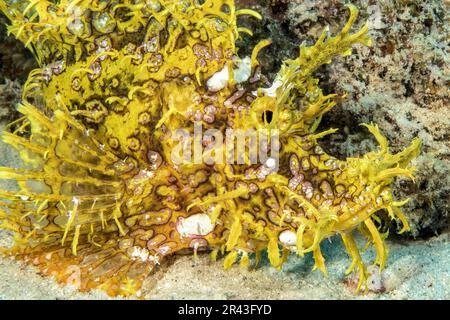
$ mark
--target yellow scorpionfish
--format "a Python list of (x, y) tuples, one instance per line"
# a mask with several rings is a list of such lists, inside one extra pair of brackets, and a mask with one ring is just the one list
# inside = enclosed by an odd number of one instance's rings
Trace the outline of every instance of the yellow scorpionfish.
[[(226, 270), (236, 263), (246, 266), (266, 250), (270, 263), (280, 270), (290, 252), (313, 255), (316, 268), (326, 273), (325, 262), (319, 245), (325, 239), (339, 234), (352, 261), (347, 273), (359, 272), (358, 290), (365, 285), (368, 273), (354, 238), (357, 231), (376, 249), (375, 263), (382, 269), (386, 263), (387, 253), (377, 214), (384, 211), (402, 226), (400, 233), (409, 229), (408, 222), (399, 207), (406, 202), (394, 200), (390, 185), (396, 176), (414, 177), (410, 161), (419, 154), (420, 141), (416, 140), (398, 154), (390, 154), (387, 140), (373, 124), (364, 124), (380, 145), (377, 151), (343, 161), (325, 153), (316, 141), (337, 130), (316, 131), (322, 116), (338, 103), (336, 94), (324, 94), (313, 74), (321, 65), (330, 63), (333, 57), (350, 55), (354, 44), (371, 45), (367, 23), (355, 32), (350, 31), (359, 13), (354, 6), (349, 6), (349, 19), (338, 35), (332, 37), (326, 28), (313, 46), (301, 45), (298, 58), (284, 62), (272, 86), (265, 89), (258, 59), (271, 40), (261, 40), (249, 57), (238, 57), (236, 42), (240, 36), (253, 32), (236, 24), (239, 16), (262, 19), (257, 12), (247, 9), (237, 10), (232, 0), (0, 0), (0, 9), (11, 22), (7, 29), (32, 52), (39, 66), (29, 74), (18, 109), (22, 116), (10, 124), (2, 135), (2, 140), (18, 150), (23, 163), (16, 168), (0, 167), (0, 179), (13, 181), (16, 187), (0, 189), (0, 227), (14, 235), (14, 246), (2, 249), (2, 253), (35, 266), (45, 275), (53, 276), (60, 282), (76, 285), (82, 292), (98, 287), (113, 296), (138, 294), (144, 280), (167, 256), (209, 250), (213, 259), (222, 255)], [(197, 124), (224, 134), (232, 129), (278, 132), (278, 143), (266, 145), (266, 151), (278, 151), (276, 171), (273, 158), (258, 164), (240, 153), (232, 155), (232, 160), (241, 157), (241, 162), (177, 162), (173, 155), (174, 148), (193, 139), (177, 139), (174, 134), (180, 127), (192, 134)], [(227, 146), (215, 144), (215, 158), (230, 154)], [(200, 146), (208, 148), (216, 140), (204, 136)]]

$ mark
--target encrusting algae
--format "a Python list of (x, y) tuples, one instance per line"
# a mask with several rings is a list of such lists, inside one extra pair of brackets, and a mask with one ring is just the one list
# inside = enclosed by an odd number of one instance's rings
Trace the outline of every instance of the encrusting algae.
[[(399, 207), (406, 202), (394, 200), (390, 186), (396, 176), (414, 177), (409, 162), (419, 154), (420, 141), (416, 140), (400, 153), (391, 154), (386, 139), (375, 125), (364, 124), (379, 143), (379, 149), (363, 156), (342, 161), (326, 154), (316, 141), (336, 129), (316, 133), (321, 117), (336, 104), (336, 95), (324, 95), (312, 73), (337, 55), (349, 55), (354, 44), (370, 45), (367, 24), (353, 34), (350, 30), (357, 17), (357, 9), (351, 5), (349, 20), (338, 35), (330, 37), (326, 29), (312, 47), (301, 46), (299, 57), (285, 62), (271, 88), (263, 89), (258, 56), (271, 41), (260, 41), (249, 58), (239, 58), (235, 44), (240, 35), (252, 31), (237, 26), (237, 16), (245, 15), (261, 20), (259, 13), (246, 9), (236, 10), (233, 0), (114, 0), (0, 0), (0, 8), (12, 23), (7, 29), (32, 51), (40, 67), (29, 74), (18, 110), (24, 116), (9, 125), (1, 138), (19, 151), (24, 164), (23, 168), (0, 167), (0, 178), (17, 181), (18, 191), (0, 190), (0, 227), (12, 231), (15, 236), (15, 245), (2, 252), (37, 266), (43, 274), (55, 276), (58, 281), (76, 285), (83, 291), (101, 287), (111, 295), (139, 295), (142, 281), (165, 257), (173, 254), (209, 250), (214, 259), (221, 253), (226, 269), (239, 261), (244, 267), (250, 263), (249, 254), (256, 254), (256, 264), (265, 249), (272, 266), (280, 269), (291, 251), (301, 255), (312, 252), (317, 270), (327, 273), (319, 244), (326, 238), (339, 234), (353, 262), (346, 273), (359, 272), (358, 292), (365, 284), (367, 272), (354, 239), (354, 233), (359, 230), (376, 249), (376, 263), (382, 269), (386, 262), (387, 252), (377, 213), (387, 212), (390, 218), (401, 221), (401, 232), (408, 230), (408, 222)], [(246, 129), (279, 131), (279, 170), (267, 163), (251, 164), (247, 158), (242, 164), (204, 163), (175, 163), (171, 156), (177, 142), (172, 133), (182, 127), (194, 133), (194, 123), (199, 123), (206, 129)]]

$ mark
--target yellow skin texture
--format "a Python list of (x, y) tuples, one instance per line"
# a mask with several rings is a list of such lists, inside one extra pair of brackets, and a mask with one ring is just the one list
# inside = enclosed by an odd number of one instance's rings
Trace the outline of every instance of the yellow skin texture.
[[(399, 154), (391, 154), (386, 140), (375, 125), (366, 125), (379, 143), (379, 149), (362, 156), (341, 161), (323, 152), (316, 140), (335, 131), (315, 132), (322, 115), (335, 105), (335, 95), (324, 96), (312, 74), (320, 66), (331, 61), (334, 56), (351, 54), (351, 46), (357, 43), (370, 45), (366, 25), (353, 34), (350, 30), (357, 16), (357, 9), (350, 5), (350, 18), (337, 37), (328, 37), (326, 29), (313, 47), (301, 46), (299, 58), (285, 62), (277, 76), (281, 84), (272, 98), (259, 89), (256, 97), (250, 92), (258, 88), (258, 81), (248, 81), (238, 85), (231, 76), (226, 87), (217, 92), (208, 91), (206, 81), (227, 65), (231, 75), (237, 54), (235, 43), (240, 33), (250, 33), (236, 25), (237, 15), (261, 16), (250, 10), (236, 10), (233, 0), (207, 0), (201, 5), (194, 1), (110, 1), (60, 0), (58, 6), (44, 0), (8, 2), (0, 0), (0, 8), (12, 22), (8, 29), (33, 52), (40, 66), (30, 74), (18, 109), (24, 116), (9, 126), (2, 139), (18, 149), (26, 166), (22, 169), (0, 168), (0, 178), (18, 181), (18, 191), (0, 190), (0, 227), (14, 232), (16, 244), (3, 252), (38, 266), (44, 274), (53, 275), (61, 282), (76, 284), (82, 291), (100, 287), (112, 295), (138, 294), (143, 280), (167, 255), (209, 249), (213, 258), (219, 253), (225, 255), (224, 266), (229, 269), (237, 261), (248, 266), (250, 253), (256, 253), (257, 262), (262, 251), (267, 249), (271, 264), (280, 269), (291, 250), (300, 255), (312, 252), (316, 267), (326, 274), (324, 259), (320, 250), (321, 241), (336, 234), (340, 235), (352, 260), (348, 273), (358, 270), (360, 279), (357, 290), (365, 285), (366, 271), (353, 237), (354, 230), (360, 231), (377, 250), (376, 262), (382, 269), (387, 259), (384, 236), (379, 233), (376, 213), (383, 209), (402, 224), (401, 232), (408, 230), (408, 223), (399, 208), (405, 201), (394, 201), (390, 186), (396, 176), (414, 177), (409, 162), (419, 153), (420, 141), (415, 140)], [(169, 134), (179, 128), (193, 129), (195, 120), (202, 121), (203, 129), (280, 129), (280, 169), (262, 178), (256, 176), (262, 165), (203, 164), (175, 165), (171, 159), (171, 152), (176, 143)], [(186, 236), (176, 227), (186, 218), (196, 214), (207, 214), (215, 228), (208, 235)], [(265, 40), (255, 47), (252, 56), (252, 76), (259, 70), (257, 56), (271, 41)], [(280, 242), (281, 232), (295, 232), (296, 244)], [(273, 115), (270, 122), (262, 116), (268, 111)]]

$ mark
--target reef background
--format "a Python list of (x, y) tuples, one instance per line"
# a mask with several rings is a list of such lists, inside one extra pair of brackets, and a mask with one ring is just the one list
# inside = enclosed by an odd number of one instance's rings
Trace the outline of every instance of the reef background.
[[(353, 56), (337, 58), (318, 72), (325, 90), (348, 95), (345, 99), (324, 117), (321, 124), (325, 128), (336, 127), (340, 131), (322, 140), (322, 145), (329, 153), (341, 158), (362, 154), (376, 147), (373, 138), (357, 124), (364, 122), (376, 122), (387, 137), (394, 151), (398, 151), (416, 136), (423, 140), (422, 154), (413, 162), (417, 167), (416, 184), (400, 179), (396, 181), (399, 198), (409, 196), (412, 200), (403, 208), (411, 223), (412, 232), (401, 237), (391, 234), (388, 243), (391, 252), (387, 268), (381, 278), (373, 278), (372, 293), (356, 298), (435, 298), (450, 299), (450, 227), (449, 206), (450, 182), (450, 125), (448, 36), (449, 28), (447, 21), (450, 4), (449, 0), (386, 0), (382, 1), (362, 0), (351, 1), (275, 0), (237, 0), (238, 6), (254, 8), (263, 15), (264, 21), (250, 26), (256, 32), (253, 38), (245, 37), (240, 44), (240, 56), (246, 56), (248, 49), (260, 39), (271, 38), (274, 42), (260, 57), (270, 82), (283, 59), (297, 56), (298, 47), (302, 42), (313, 43), (327, 24), (332, 32), (337, 31), (346, 17), (345, 3), (351, 2), (361, 10), (360, 23), (367, 19), (374, 44), (371, 48), (356, 46)], [(292, 257), (281, 273), (265, 265), (254, 272), (235, 267), (226, 272), (222, 270), (220, 262), (212, 264), (205, 255), (198, 258), (184, 257), (171, 260), (149, 279), (145, 292), (148, 298), (176, 299), (180, 298), (207, 299), (212, 297), (225, 299), (242, 298), (252, 299), (353, 298), (351, 281), (344, 280), (343, 271), (349, 261), (339, 240), (335, 239), (324, 251), (330, 276), (327, 280), (318, 272), (309, 273), (313, 259)], [(17, 117), (15, 106), (20, 97), (22, 86), (28, 74), (35, 66), (31, 55), (13, 37), (8, 37), (4, 26), (5, 18), (0, 15), (0, 128)], [(0, 259), (0, 299), (9, 298), (28, 299), (107, 298), (101, 291), (82, 295), (71, 288), (62, 288), (49, 279), (43, 279), (31, 268), (25, 268), (10, 260)], [(15, 153), (0, 143), (0, 165), (14, 165), (19, 161)], [(0, 233), (0, 242), (9, 241), (7, 233)]]

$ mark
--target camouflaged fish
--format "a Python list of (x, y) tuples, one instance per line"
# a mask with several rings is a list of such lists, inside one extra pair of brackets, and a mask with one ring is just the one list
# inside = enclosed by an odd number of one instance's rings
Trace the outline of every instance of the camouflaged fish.
[[(353, 33), (351, 29), (357, 17), (357, 8), (349, 6), (349, 20), (334, 38), (325, 30), (313, 46), (301, 45), (298, 58), (284, 62), (272, 86), (265, 89), (258, 60), (271, 41), (263, 40), (254, 48), (250, 57), (239, 57), (235, 43), (240, 36), (252, 32), (237, 25), (237, 17), (245, 15), (252, 19), (261, 19), (260, 13), (247, 9), (236, 10), (234, 0), (0, 0), (0, 8), (10, 21), (8, 30), (32, 52), (40, 66), (29, 74), (18, 109), (23, 116), (10, 124), (2, 135), (3, 140), (18, 150), (24, 164), (18, 168), (0, 167), (0, 179), (17, 181), (17, 189), (0, 190), (0, 227), (14, 233), (15, 245), (2, 251), (37, 267), (45, 274), (55, 276), (58, 281), (75, 285), (83, 291), (101, 287), (110, 295), (139, 295), (142, 282), (166, 257), (179, 253), (211, 252), (213, 258), (223, 254), (225, 269), (238, 262), (244, 267), (267, 250), (270, 263), (279, 270), (291, 252), (301, 255), (312, 253), (316, 268), (326, 272), (320, 244), (325, 239), (339, 234), (352, 261), (347, 273), (359, 272), (358, 290), (366, 284), (367, 272), (354, 239), (355, 232), (361, 232), (376, 249), (375, 263), (384, 268), (387, 253), (376, 214), (386, 212), (402, 226), (401, 232), (408, 230), (408, 222), (399, 207), (406, 202), (394, 200), (390, 185), (396, 176), (414, 177), (409, 162), (419, 154), (420, 140), (415, 140), (400, 153), (390, 154), (387, 140), (374, 124), (365, 125), (378, 142), (380, 148), (359, 158), (339, 160), (323, 151), (317, 140), (337, 130), (316, 131), (322, 115), (336, 105), (337, 96), (323, 94), (313, 73), (337, 55), (350, 55), (354, 44), (370, 45), (367, 23)], [(181, 127), (193, 133), (195, 123), (225, 133), (229, 129), (278, 130), (279, 136), (277, 171), (271, 162), (253, 164), (244, 158), (244, 163), (175, 163), (171, 154), (179, 142), (173, 133)]]

